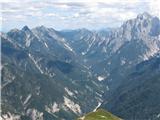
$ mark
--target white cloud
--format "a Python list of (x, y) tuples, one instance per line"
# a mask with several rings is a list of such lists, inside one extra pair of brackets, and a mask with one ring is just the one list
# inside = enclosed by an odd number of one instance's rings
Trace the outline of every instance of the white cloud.
[(81, 15), (79, 13), (75, 13), (73, 16), (73, 17), (77, 18)]
[(0, 0), (0, 3), (14, 3), (18, 1), (16, 0), (2, 0), (4, 1)]
[(16, 13), (20, 10), (8, 9), (2, 9), (0, 10), (2, 14), (7, 14), (8, 13), (9, 14)]
[(14, 16), (14, 18), (22, 20), (25, 20), (27, 18), (25, 16), (21, 15), (18, 15)]
[[(145, 11), (157, 16), (159, 16), (160, 10), (159, 3), (160, 5), (160, 0), (106, 0), (82, 0), (78, 2), (74, 0), (58, 0), (54, 1), (46, 0), (6, 0), (0, 3), (2, 3), (1, 13), (2, 11), (3, 18), (6, 21), (10, 21), (9, 24), (11, 24), (21, 20), (24, 21), (29, 21), (26, 23), (31, 23), (34, 25), (41, 23), (54, 24), (58, 28), (69, 27), (93, 27), (97, 28), (103, 26), (109, 27), (112, 25), (120, 25), (123, 21), (136, 17), (136, 15)], [(35, 18), (40, 22), (34, 23), (33, 24)], [(47, 22), (48, 18), (52, 20), (52, 22)], [(20, 24), (27, 24), (24, 22)]]
[(133, 12), (130, 11), (126, 12), (124, 13), (126, 14), (122, 13), (117, 14), (119, 20), (125, 21), (126, 20), (133, 18), (135, 18), (137, 14)]
[(51, 5), (60, 9), (69, 9), (71, 7), (67, 5), (68, 4), (62, 3), (52, 3)]
[(45, 15), (51, 17), (53, 16), (54, 17), (58, 15), (54, 13), (49, 13)]
[(23, 15), (26, 16), (39, 17), (43, 17), (43, 13), (40, 11), (35, 11), (37, 12), (31, 11), (29, 12), (24, 12)]
[(159, 17), (160, 19), (160, 5), (159, 7), (160, 3), (160, 0), (153, 0), (149, 2), (149, 5), (151, 13)]
[(26, 9), (33, 11), (38, 11), (40, 9), (32, 6), (31, 6)]

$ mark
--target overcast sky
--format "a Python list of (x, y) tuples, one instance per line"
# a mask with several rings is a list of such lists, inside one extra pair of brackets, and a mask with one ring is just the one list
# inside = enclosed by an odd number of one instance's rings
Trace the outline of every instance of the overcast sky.
[(2, 26), (1, 30), (3, 31), (7, 31), (13, 28), (21, 28), (25, 25), (27, 25), (31, 28), (38, 26), (43, 25), (47, 27), (51, 27), (58, 30), (65, 29), (75, 29), (79, 28), (98, 29), (110, 27), (117, 27), (121, 25), (123, 21), (136, 17), (139, 13), (147, 12), (155, 16), (159, 16), (160, 9), (159, 4), (160, 6), (160, 0), (80, 0), (80, 3), (76, 0), (0, 0), (1, 2), (1, 16)]

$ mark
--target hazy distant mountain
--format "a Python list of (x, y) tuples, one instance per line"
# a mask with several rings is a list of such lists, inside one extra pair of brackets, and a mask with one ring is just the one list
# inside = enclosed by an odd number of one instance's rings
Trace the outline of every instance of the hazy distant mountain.
[[(2, 64), (1, 68), (2, 72), (2, 84), (1, 88), (2, 92), (2, 115), (3, 119), (11, 117), (15, 119), (33, 119), (57, 120), (61, 119), (70, 120), (89, 112), (102, 105), (107, 110), (111, 110), (113, 114), (118, 115), (122, 118), (132, 118), (137, 117), (151, 119), (158, 115), (159, 108), (154, 105), (159, 104), (160, 98), (157, 92), (159, 88), (157, 85), (159, 81), (159, 67), (159, 61), (158, 54), (160, 51), (160, 22), (159, 18), (151, 16), (147, 12), (139, 15), (134, 19), (129, 20), (123, 23), (121, 27), (117, 28), (97, 31), (92, 31), (84, 29), (57, 31), (52, 28), (47, 28), (42, 26), (31, 29), (25, 26), (20, 30), (14, 29), (6, 33), (1, 33), (2, 51)], [(156, 92), (157, 95), (155, 104), (147, 104), (153, 102)], [(134, 98), (137, 100), (130, 99), (130, 95)], [(154, 80), (156, 84), (151, 84)], [(144, 104), (139, 104), (140, 101)], [(143, 111), (145, 107), (146, 112)]]

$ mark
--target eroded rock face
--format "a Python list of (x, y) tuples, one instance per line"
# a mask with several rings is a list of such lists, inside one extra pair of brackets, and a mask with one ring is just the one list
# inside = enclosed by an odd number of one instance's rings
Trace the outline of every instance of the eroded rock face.
[[(98, 99), (102, 99), (93, 91), (97, 91), (100, 95), (102, 91), (102, 86), (100, 87), (98, 86), (98, 82), (85, 65), (83, 65), (80, 59), (79, 60), (80, 56), (76, 55), (74, 51), (69, 47), (69, 45), (62, 36), (58, 35), (58, 34), (55, 30), (43, 27), (38, 27), (32, 30), (25, 26), (22, 30), (11, 30), (9, 33), (1, 35), (2, 41), (2, 101), (2, 105), (3, 113), (1, 114), (6, 114), (8, 111), (21, 117), (25, 119), (69, 119), (67, 120), (73, 119), (82, 114), (93, 109), (96, 105)], [(30, 43), (26, 45), (25, 40), (30, 41)], [(92, 99), (92, 101), (88, 101), (88, 99)], [(89, 103), (93, 103), (91, 104), (88, 106)]]
[(43, 120), (43, 112), (39, 112), (38, 110), (34, 109), (28, 109), (26, 113), (27, 117), (28, 116), (33, 120)]
[(108, 99), (101, 107), (108, 109), (108, 110), (117, 115), (125, 119), (150, 119), (157, 120), (159, 119), (158, 114), (159, 116), (160, 106), (160, 101), (159, 103), (160, 96), (159, 92), (160, 88), (158, 85), (160, 84), (160, 74), (159, 76), (160, 68), (160, 56), (158, 55), (150, 59), (135, 66), (132, 70), (128, 70), (129, 73), (123, 81), (123, 85), (122, 83), (113, 93), (108, 96), (106, 96)]

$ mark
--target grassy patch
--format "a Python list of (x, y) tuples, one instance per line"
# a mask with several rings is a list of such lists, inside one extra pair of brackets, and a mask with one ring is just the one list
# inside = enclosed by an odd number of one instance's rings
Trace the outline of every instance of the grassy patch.
[(78, 120), (123, 120), (119, 118), (114, 115), (113, 115), (110, 113), (102, 109), (98, 109), (96, 112), (92, 112), (85, 115), (84, 117), (78, 118)]

